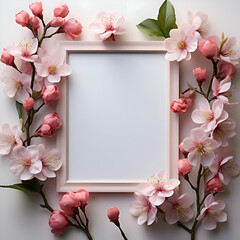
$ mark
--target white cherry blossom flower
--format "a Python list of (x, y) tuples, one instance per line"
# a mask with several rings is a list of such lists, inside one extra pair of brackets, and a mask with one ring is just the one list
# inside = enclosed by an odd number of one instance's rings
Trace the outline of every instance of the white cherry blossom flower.
[(18, 57), (23, 60), (29, 62), (35, 62), (38, 57), (36, 54), (38, 46), (38, 39), (36, 38), (28, 40), (25, 39), (20, 42), (17, 46), (12, 46), (7, 48), (8, 51), (14, 56)]
[(198, 221), (202, 220), (203, 227), (207, 230), (212, 230), (216, 228), (216, 222), (223, 222), (227, 221), (227, 214), (223, 211), (225, 207), (225, 203), (221, 200), (219, 200), (215, 201), (214, 196), (211, 194), (207, 196), (204, 202), (205, 206), (201, 211), (201, 212), (197, 219)]
[(38, 52), (39, 59), (37, 63), (36, 61), (34, 64), (35, 65), (37, 74), (41, 77), (45, 78), (45, 85), (48, 86), (60, 82), (61, 78), (70, 75), (72, 71), (69, 65), (65, 63), (64, 62), (64, 56), (60, 51), (56, 51), (56, 52), (49, 55), (47, 55), (43, 49), (39, 49)]
[(192, 203), (193, 205), (193, 200), (192, 196), (188, 194), (184, 194), (180, 196), (179, 195), (176, 191), (170, 198), (169, 198), (161, 205), (161, 209), (165, 212), (165, 217), (168, 224), (174, 224), (179, 221), (183, 222), (187, 222), (191, 220), (193, 218), (194, 214), (192, 209), (191, 208)]
[(213, 101), (212, 110), (209, 103), (207, 99), (203, 97), (203, 98), (200, 99), (199, 104), (199, 109), (195, 109), (192, 113), (192, 121), (198, 124), (202, 124), (201, 127), (204, 131), (209, 132), (213, 130), (216, 126), (216, 125), (225, 120), (228, 118), (228, 113), (224, 110), (223, 109), (223, 105), (222, 101), (218, 100)]
[(137, 201), (132, 204), (130, 208), (130, 212), (133, 216), (138, 217), (137, 223), (140, 225), (144, 223), (147, 222), (147, 225), (151, 225), (153, 222), (157, 220), (156, 216), (157, 212), (157, 208), (149, 202), (149, 201), (148, 197), (139, 192), (135, 192), (134, 194)]
[(30, 95), (32, 93), (31, 84), (31, 76), (21, 73), (20, 73), (15, 69), (11, 67), (6, 67), (3, 72), (3, 74), (1, 77), (0, 81), (4, 83), (5, 84), (4, 91), (4, 92), (8, 97), (13, 98), (15, 97), (17, 101), (22, 103), (25, 99), (29, 97), (29, 93)]
[(125, 33), (126, 32), (125, 29), (121, 28), (121, 24), (122, 26), (124, 22), (125, 21), (123, 16), (117, 13), (113, 13), (99, 12), (96, 19), (93, 23), (91, 23), (89, 27), (92, 32), (99, 34), (102, 40), (110, 40), (111, 36), (113, 39), (111, 40), (114, 40), (114, 35), (120, 35)]
[(207, 133), (201, 128), (195, 128), (191, 130), (190, 137), (186, 137), (183, 141), (182, 146), (185, 151), (189, 152), (188, 157), (189, 162), (190, 164), (195, 166), (200, 163), (204, 166), (208, 166), (213, 162), (215, 155), (214, 150), (218, 148), (219, 146), (218, 142), (209, 137), (208, 138), (208, 133)]
[(168, 175), (166, 171), (162, 171), (159, 173), (154, 175), (149, 179), (147, 183), (143, 183), (139, 184), (138, 188), (140, 192), (147, 196), (149, 196), (149, 200), (153, 205), (158, 206), (162, 204), (165, 200), (166, 197), (169, 197), (173, 195), (174, 191), (173, 191), (180, 183), (181, 182), (177, 179), (169, 179)]
[(13, 148), (12, 159), (10, 162), (10, 168), (11, 172), (15, 175), (20, 175), (20, 179), (23, 180), (29, 180), (35, 177), (35, 175), (41, 172), (42, 168), (42, 163), (39, 159), (39, 153), (38, 148), (36, 145), (32, 145), (28, 147), (20, 146)]
[(195, 30), (199, 33), (199, 39), (201, 39), (201, 37), (205, 36), (206, 33), (208, 29), (208, 25), (207, 23), (208, 19), (208, 15), (200, 11), (198, 11), (195, 15), (190, 11), (188, 11), (187, 16), (187, 23), (193, 26)]
[(48, 178), (52, 178), (56, 177), (55, 171), (59, 170), (62, 165), (62, 163), (60, 159), (61, 156), (59, 151), (56, 149), (46, 149), (45, 145), (43, 144), (39, 144), (41, 145), (38, 145), (39, 154), (39, 158), (42, 162), (42, 171), (36, 175), (36, 179), (37, 178), (42, 181), (44, 181)]
[(224, 153), (220, 151), (220, 152), (217, 153), (213, 162), (209, 167), (210, 170), (213, 175), (213, 176), (218, 175), (220, 180), (226, 185), (229, 183), (231, 177), (234, 177), (238, 175), (240, 170), (240, 166), (233, 161), (233, 156), (231, 156), (225, 157)]
[(5, 155), (9, 154), (12, 149), (16, 146), (18, 146), (22, 145), (22, 141), (20, 138), (20, 137), (22, 133), (21, 129), (17, 126), (15, 126), (11, 128), (10, 125), (6, 123), (2, 125), (2, 131), (0, 134), (0, 154)]
[(228, 140), (230, 138), (236, 135), (235, 129), (236, 125), (236, 123), (233, 119), (229, 118), (224, 121), (218, 124), (217, 125), (211, 134), (212, 138), (218, 142), (222, 147), (225, 147), (229, 145)]
[(191, 52), (194, 52), (197, 48), (198, 42), (195, 29), (191, 25), (185, 24), (187, 25), (184, 25), (178, 29), (172, 29), (170, 32), (170, 38), (165, 39), (164, 43), (166, 48), (167, 52), (165, 56), (168, 61), (180, 61), (184, 59), (189, 60), (191, 59)]

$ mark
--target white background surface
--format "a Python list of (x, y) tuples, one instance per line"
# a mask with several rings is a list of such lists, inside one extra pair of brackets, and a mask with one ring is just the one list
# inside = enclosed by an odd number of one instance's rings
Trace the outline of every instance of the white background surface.
[[(170, 226), (161, 222), (161, 216), (158, 224), (154, 224), (149, 227), (145, 226), (137, 226), (136, 221), (128, 212), (129, 206), (134, 199), (132, 194), (91, 194), (88, 209), (88, 214), (91, 222), (90, 226), (93, 237), (97, 240), (118, 240), (122, 239), (117, 229), (107, 220), (106, 213), (110, 207), (115, 206), (119, 208), (121, 213), (120, 218), (121, 224), (130, 240), (153, 240), (174, 239), (185, 240), (189, 239), (188, 234), (175, 226)], [(41, 200), (36, 196), (31, 195), (30, 197), (18, 191), (1, 189), (0, 192), (0, 239), (7, 240), (43, 240), (59, 239), (51, 234), (48, 224), (49, 213), (37, 206)], [(67, 1), (71, 11), (69, 16), (78, 18), (84, 27), (84, 32), (79, 39), (86, 40), (96, 40), (97, 38), (88, 29), (89, 23), (94, 19), (97, 12), (101, 10), (112, 11), (117, 11), (123, 14), (127, 20), (125, 25), (128, 33), (118, 39), (123, 40), (153, 40), (150, 38), (146, 37), (136, 29), (135, 25), (141, 21), (149, 17), (154, 18), (157, 16), (159, 6), (164, 1), (154, 0), (91, 0), (73, 1)], [(223, 0), (171, 0), (176, 9), (178, 24), (184, 23), (187, 10), (191, 10), (195, 12), (200, 9), (209, 15), (210, 33), (220, 35), (223, 30), (228, 35), (235, 35), (240, 42), (240, 33), (238, 27), (240, 21), (239, 12), (239, 1), (235, 0), (231, 0), (227, 1)], [(222, 195), (222, 199), (227, 202), (227, 210), (229, 217), (227, 224), (219, 224), (219, 228), (214, 231), (208, 232), (200, 228), (197, 235), (197, 240), (221, 239), (238, 240), (240, 233), (239, 227), (240, 217), (240, 211), (239, 204), (240, 192), (239, 190), (240, 178), (236, 178), (230, 183), (228, 191)], [(20, 40), (28, 31), (15, 24), (14, 15), (22, 9), (27, 9), (28, 5), (31, 1), (21, 0), (10, 0), (6, 1), (1, 1), (0, 16), (0, 27), (1, 31), (0, 42), (0, 49), (11, 45), (13, 41)], [(182, 62), (180, 66), (180, 76), (183, 90), (186, 86), (186, 81), (194, 82), (193, 76), (191, 72), (193, 67), (200, 65), (205, 68), (208, 63), (200, 54), (196, 53), (191, 62)], [(13, 125), (17, 123), (17, 117), (13, 101), (10, 101), (0, 90), (0, 124), (7, 122)], [(0, 169), (0, 184), (6, 184), (15, 183), (19, 180), (9, 172), (7, 158), (1, 158)], [(46, 184), (47, 188), (46, 193), (52, 206), (56, 209), (59, 209), (57, 201), (62, 196), (55, 193), (55, 180), (51, 180)], [(193, 124), (185, 119), (190, 116), (188, 113), (181, 117), (181, 139), (189, 134), (189, 127)], [(238, 125), (237, 130), (237, 135), (231, 142), (231, 147), (235, 155), (235, 160), (239, 162), (239, 142), (240, 138)], [(80, 232), (71, 229), (62, 239), (70, 240), (87, 239)], [(50, 20), (54, 6), (56, 5), (57, 1), (43, 1), (44, 9), (47, 18)], [(236, 97), (238, 101), (240, 88), (239, 73), (234, 81)], [(235, 106), (232, 111), (232, 116), (238, 123), (240, 119), (239, 106)], [(58, 39), (66, 39), (66, 36), (60, 36), (49, 42), (51, 44)], [(184, 184), (181, 188), (188, 189)], [(50, 142), (54, 145), (54, 139)]]

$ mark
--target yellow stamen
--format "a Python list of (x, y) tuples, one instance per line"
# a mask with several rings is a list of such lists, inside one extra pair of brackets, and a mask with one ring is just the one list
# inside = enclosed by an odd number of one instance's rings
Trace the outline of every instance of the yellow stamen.
[(57, 67), (55, 65), (51, 65), (48, 70), (51, 75), (54, 75), (56, 71)]
[(177, 47), (181, 49), (181, 50), (185, 49), (185, 42), (183, 41), (179, 42), (178, 42), (177, 46), (179, 46)]

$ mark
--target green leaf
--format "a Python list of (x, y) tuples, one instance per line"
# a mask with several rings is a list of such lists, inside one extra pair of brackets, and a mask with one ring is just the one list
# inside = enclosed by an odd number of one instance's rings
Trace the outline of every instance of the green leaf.
[(42, 95), (42, 91), (36, 92), (38, 91), (33, 91), (32, 97), (34, 100), (39, 99)]
[(23, 119), (23, 104), (22, 104), (17, 101), (16, 102), (16, 106), (19, 118), (19, 119)]
[(0, 185), (1, 188), (9, 188), (14, 189), (27, 193), (32, 192), (36, 192), (40, 193), (42, 187), (41, 186), (36, 178), (33, 179), (28, 181), (22, 181), (22, 183), (10, 185)]
[(196, 90), (196, 88), (194, 88), (188, 81), (187, 83), (188, 87), (192, 90)]
[(160, 28), (160, 26), (157, 20), (153, 19), (147, 19), (145, 20), (139, 24), (137, 26), (138, 29), (144, 33), (150, 36), (163, 37), (164, 37), (164, 36)]
[(175, 10), (173, 6), (170, 2), (171, 1), (165, 0), (163, 4), (161, 6), (159, 10), (158, 18), (158, 22), (162, 32), (165, 37), (167, 38), (169, 37), (169, 33), (171, 29), (173, 29), (177, 28), (176, 21)]

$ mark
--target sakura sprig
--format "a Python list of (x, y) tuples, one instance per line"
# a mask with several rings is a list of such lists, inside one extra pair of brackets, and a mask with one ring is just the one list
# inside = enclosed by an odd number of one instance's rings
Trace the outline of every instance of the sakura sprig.
[[(5, 155), (10, 159), (9, 166), (12, 173), (20, 178), (21, 183), (0, 187), (16, 189), (25, 192), (37, 192), (42, 198), (44, 203), (39, 206), (51, 212), (49, 223), (53, 233), (57, 235), (62, 235), (64, 229), (68, 226), (76, 227), (85, 233), (88, 239), (92, 239), (88, 226), (89, 221), (86, 214), (85, 209), (89, 197), (89, 193), (83, 189), (75, 193), (68, 193), (63, 196), (59, 203), (62, 210), (56, 211), (50, 206), (43, 190), (43, 182), (50, 178), (56, 178), (56, 172), (62, 167), (61, 155), (58, 149), (46, 147), (47, 138), (54, 136), (56, 131), (61, 127), (62, 123), (60, 115), (56, 112), (41, 116), (39, 113), (42, 108), (47, 107), (60, 98), (60, 91), (57, 85), (61, 80), (61, 77), (71, 75), (71, 68), (66, 63), (58, 48), (55, 53), (48, 53), (43, 44), (44, 40), (52, 37), (57, 34), (65, 33), (68, 39), (73, 40), (81, 34), (82, 30), (82, 26), (75, 18), (65, 19), (69, 13), (69, 7), (65, 4), (58, 4), (53, 11), (53, 18), (46, 24), (43, 14), (42, 2), (34, 2), (29, 5), (32, 15), (23, 10), (16, 14), (15, 19), (17, 24), (29, 29), (32, 34), (32, 38), (26, 38), (18, 43), (5, 48), (1, 56), (1, 62), (6, 65), (0, 80), (4, 85), (4, 91), (7, 97), (15, 99), (20, 125), (11, 126), (7, 123), (3, 125), (0, 134), (0, 154)], [(34, 124), (37, 114), (40, 119), (42, 116), (42, 123), (34, 129)], [(84, 220), (81, 219), (80, 210), (84, 215)], [(32, 138), (36, 139), (36, 143), (32, 144)]]
[[(195, 237), (198, 225), (202, 224), (203, 228), (207, 230), (212, 230), (216, 228), (218, 222), (223, 222), (227, 221), (227, 214), (224, 210), (226, 204), (221, 200), (214, 199), (219, 197), (220, 193), (225, 191), (231, 179), (239, 174), (240, 170), (239, 165), (235, 162), (233, 154), (229, 152), (230, 139), (237, 133), (235, 132), (236, 122), (230, 116), (227, 110), (237, 104), (233, 99), (232, 89), (232, 83), (236, 74), (236, 67), (239, 63), (239, 55), (236, 49), (236, 38), (232, 36), (227, 36), (223, 33), (221, 37), (217, 36), (208, 37), (208, 16), (199, 10), (196, 14), (188, 11), (187, 15), (186, 22), (178, 27), (176, 23), (175, 11), (173, 5), (167, 0), (165, 0), (159, 10), (158, 19), (146, 19), (137, 26), (139, 30), (151, 36), (165, 37), (164, 43), (167, 51), (165, 56), (166, 60), (179, 62), (183, 60), (190, 61), (197, 48), (206, 59), (206, 64), (210, 64), (212, 68), (211, 78), (207, 77), (209, 74), (206, 66), (197, 66), (192, 70), (194, 85), (187, 82), (188, 88), (180, 93), (180, 97), (172, 102), (170, 108), (173, 114), (183, 114), (187, 111), (191, 111), (191, 119), (196, 126), (192, 129), (189, 129), (189, 135), (184, 138), (179, 145), (179, 149), (184, 158), (178, 159), (178, 168), (181, 182), (185, 181), (192, 189), (191, 193), (194, 197), (187, 193), (181, 195), (173, 188), (175, 194), (169, 194), (165, 191), (156, 198), (148, 182), (140, 185), (140, 193), (134, 193), (137, 200), (133, 205), (130, 211), (134, 216), (138, 216), (138, 224), (142, 224), (146, 221), (148, 225), (156, 221), (157, 212), (163, 213), (165, 219), (168, 224), (176, 224), (191, 234), (191, 240), (195, 240)], [(200, 95), (199, 101), (194, 103), (194, 99), (196, 95)], [(163, 186), (159, 187), (154, 189), (167, 189)], [(190, 222), (186, 226), (184, 222)]]

